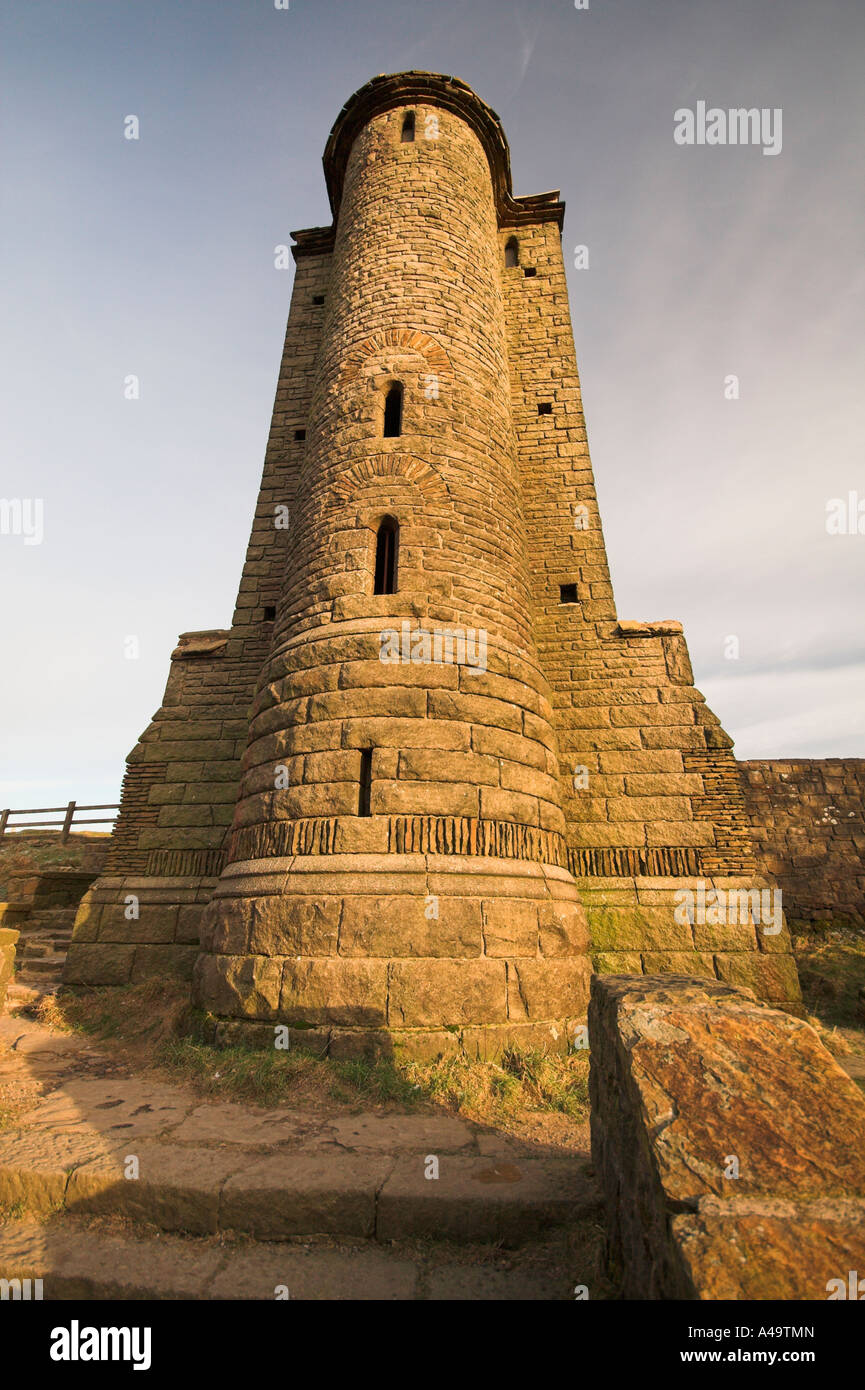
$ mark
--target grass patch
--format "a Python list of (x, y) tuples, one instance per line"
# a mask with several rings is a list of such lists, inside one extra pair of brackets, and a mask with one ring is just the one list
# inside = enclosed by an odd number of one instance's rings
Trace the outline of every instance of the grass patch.
[(190, 1008), (188, 986), (182, 983), (151, 980), (127, 988), (88, 989), (45, 998), (40, 1007), (40, 1020), (53, 1027), (80, 1032), (111, 1045), (111, 1056), (133, 1065), (156, 1066), (179, 1084), (188, 1085), (203, 1097), (269, 1106), (287, 1102), (294, 1107), (333, 1110), (381, 1107), (412, 1111), (424, 1106), (516, 1132), (530, 1118), (542, 1113), (581, 1123), (588, 1115), (588, 1054), (547, 1054), (539, 1050), (507, 1049), (497, 1061), (479, 1062), (460, 1055), (424, 1063), (383, 1057), (345, 1059), (321, 1057), (294, 1047), (289, 1051), (253, 1048), (240, 1044), (217, 1048), (212, 1043), (212, 1020)]
[(865, 987), (865, 939), (852, 928), (827, 925), (796, 934), (792, 939), (806, 1007), (825, 1027), (840, 1028), (862, 1034), (863, 1046), (865, 1051), (865, 1021), (860, 1010), (859, 992)]
[(421, 1094), (463, 1117), (498, 1125), (540, 1112), (560, 1114), (577, 1121), (585, 1120), (588, 1113), (588, 1055), (584, 1053), (559, 1054), (508, 1048), (497, 1062), (476, 1062), (463, 1057), (453, 1057), (427, 1064), (405, 1063), (405, 1072)]
[(127, 988), (97, 988), (62, 992), (55, 996), (45, 996), (40, 1002), (37, 1015), (40, 1022), (63, 1031), (81, 1032), (96, 1039), (122, 1043), (132, 1059), (151, 1055), (161, 1040), (174, 1036), (182, 1029), (190, 1013), (188, 986), (181, 982), (152, 979)]

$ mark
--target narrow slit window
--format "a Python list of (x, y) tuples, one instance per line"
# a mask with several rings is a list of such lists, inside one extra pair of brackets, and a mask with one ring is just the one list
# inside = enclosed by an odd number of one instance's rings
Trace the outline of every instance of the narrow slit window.
[(403, 387), (397, 383), (392, 386), (385, 397), (383, 437), (400, 437), (402, 429)]
[(565, 584), (560, 586), (560, 602), (563, 604), (575, 604), (578, 602), (577, 591), (577, 586), (574, 582), (570, 584)]
[(415, 142), (415, 116), (414, 112), (409, 112), (404, 117), (401, 134), (401, 141), (405, 143)]
[(511, 237), (506, 244), (505, 249), (505, 268), (511, 268), (519, 265), (519, 245), (516, 237)]
[(361, 749), (359, 787), (358, 815), (366, 817), (371, 815), (372, 763), (372, 748)]
[(397, 578), (398, 522), (392, 517), (385, 517), (378, 529), (376, 544), (374, 594), (391, 594), (396, 592)]

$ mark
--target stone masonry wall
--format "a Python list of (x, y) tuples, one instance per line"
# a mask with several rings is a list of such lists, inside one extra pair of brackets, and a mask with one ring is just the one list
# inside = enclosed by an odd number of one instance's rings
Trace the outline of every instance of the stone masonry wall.
[(329, 277), (330, 253), (313, 248), (298, 259), (263, 473), (231, 628), (181, 634), (174, 653), (162, 706), (130, 755), (123, 783), (120, 811), (104, 873), (82, 901), (64, 975), (67, 983), (120, 984), (155, 974), (190, 975), (198, 946), (200, 917), (224, 866), (249, 726), (249, 712), (273, 633), (273, 613), (281, 586), (294, 517), (298, 471), (303, 457), (313, 369), (321, 333), (323, 300)]
[[(597, 970), (689, 971), (753, 987), (764, 997), (799, 1007), (799, 989), (787, 931), (768, 937), (753, 923), (719, 927), (675, 920), (676, 892), (683, 890), (763, 887), (731, 741), (695, 686), (682, 626), (677, 621), (642, 622), (617, 619), (586, 434), (559, 228), (553, 221), (500, 229), (500, 262), (507, 321), (513, 411), (519, 451), (538, 648), (552, 693), (569, 861), (585, 905)], [(506, 265), (506, 247), (517, 241), (516, 265)]]
[(627, 1299), (824, 1300), (865, 1266), (865, 1161), (860, 1140), (865, 1128), (865, 1099), (807, 1024), (757, 1003), (750, 991), (690, 977), (594, 977), (589, 1014), (592, 1158), (605, 1197), (609, 1261), (622, 1278), (622, 1296)]
[[(368, 111), (347, 149), (299, 496), (297, 530), (278, 603), (273, 648), (256, 698), (227, 868), (206, 916), (195, 997), (221, 1017), (276, 1018), (368, 1032), (448, 1029), (475, 1022), (500, 1031), (544, 1024), (563, 1037), (562, 1019), (585, 1005), (585, 932), (565, 858), (558, 771), (547, 686), (534, 649), (519, 475), (516, 469), (498, 255), (497, 210), (488, 154), (468, 112), (409, 101)], [(384, 516), (399, 526), (397, 593), (374, 593), (376, 534)], [(424, 655), (424, 633), (483, 633), (484, 664)], [(412, 659), (382, 662), (382, 630), (403, 631), (411, 635)], [(385, 435), (385, 398), (395, 382), (403, 390), (399, 433)], [(360, 775), (367, 749), (370, 761), (369, 807), (359, 810)], [(403, 120), (411, 110), (419, 138), (402, 141)]]
[[(766, 936), (754, 918), (722, 929), (675, 920), (678, 890), (763, 886), (730, 740), (695, 687), (681, 624), (617, 619), (586, 436), (561, 244), (563, 208), (556, 193), (513, 198), (506, 138), (496, 116), (456, 79), (413, 72), (374, 79), (345, 105), (323, 159), (335, 225), (294, 233), (297, 268), (264, 473), (231, 629), (182, 634), (161, 708), (130, 757), (110, 864), (82, 905), (65, 978), (81, 983), (118, 983), (157, 971), (189, 974), (202, 925), (209, 985), (222, 1013), (268, 1018), (334, 994), (336, 977), (360, 1023), (378, 1025), (389, 1008), (389, 957), (422, 956), (399, 965), (415, 1003), (450, 951), (495, 993), (490, 1025), (525, 1017), (553, 1022), (584, 988), (586, 918), (599, 970), (684, 971), (752, 986), (764, 997), (800, 1007), (788, 933)], [(379, 661), (382, 627), (481, 629), (491, 640), (484, 670), (434, 660)], [(397, 594), (372, 595), (376, 530), (384, 515), (399, 521)], [(434, 875), (451, 916), (434, 934), (415, 919)], [(402, 432), (384, 438), (384, 398), (395, 380), (403, 386)], [(375, 1001), (362, 1004), (357, 964), (338, 957), (366, 955)], [(519, 911), (504, 935), (490, 903), (505, 895)], [(375, 907), (382, 894), (403, 901), (402, 928)], [(370, 752), (369, 815), (359, 811), (359, 785)], [(524, 995), (531, 969), (547, 983), (531, 1006)], [(276, 988), (272, 956), (289, 960), (285, 989)], [(402, 117), (412, 111), (418, 138), (402, 141)], [(249, 980), (251, 970), (269, 979), (267, 994)], [(288, 508), (289, 528), (275, 524), (278, 508)], [(279, 899), (272, 931), (261, 926)]]
[(783, 892), (786, 914), (790, 923), (833, 922), (865, 927), (865, 759), (784, 759), (767, 761), (751, 760), (739, 762), (753, 841), (763, 870), (777, 880)]

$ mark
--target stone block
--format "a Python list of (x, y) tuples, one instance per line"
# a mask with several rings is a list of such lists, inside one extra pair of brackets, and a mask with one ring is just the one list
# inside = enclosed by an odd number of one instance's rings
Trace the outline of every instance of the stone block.
[(288, 1022), (376, 1028), (383, 1026), (387, 1020), (387, 965), (385, 961), (344, 959), (288, 958), (285, 962), (278, 1016)]
[(587, 957), (580, 957), (572, 959), (533, 960), (508, 960), (508, 1018), (515, 1020), (551, 1020), (584, 1015), (588, 1004), (591, 968)]
[[(224, 955), (241, 955), (248, 949), (251, 926), (252, 908), (250, 900), (245, 898), (226, 898), (214, 898), (203, 910), (200, 925), (202, 949)], [(263, 951), (259, 954), (272, 954)]]
[(806, 1023), (758, 1003), (751, 993), (714, 980), (658, 975), (594, 978), (590, 1011), (593, 1163), (604, 1189), (612, 1259), (622, 1271), (625, 1298), (824, 1298), (826, 1269), (838, 1260), (847, 1270), (862, 1248), (862, 1214), (865, 1210), (865, 1158), (858, 1137), (865, 1129), (865, 1099)]
[(536, 901), (500, 900), (493, 899), (482, 902), (484, 954), (489, 957), (537, 956), (539, 944), (539, 907)]
[(164, 979), (191, 980), (195, 963), (199, 953), (198, 945), (161, 945), (139, 944), (136, 948), (131, 978), (131, 983), (153, 978)]
[(647, 952), (642, 954), (643, 973), (648, 975), (661, 974), (704, 976), (714, 980), (715, 974), (713, 956), (709, 953), (692, 950), (691, 951)]
[(746, 954), (734, 954), (718, 953), (715, 957), (718, 975), (726, 982), (752, 989), (761, 997), (772, 1001), (797, 1003), (801, 1001), (801, 993), (795, 964), (792, 957), (755, 952)]
[(541, 955), (548, 958), (568, 957), (587, 953), (589, 949), (589, 935), (587, 917), (581, 904), (559, 901), (541, 904), (539, 915), (539, 942)]
[(136, 947), (130, 945), (113, 943), (105, 944), (72, 941), (68, 952), (63, 973), (64, 984), (99, 985), (124, 985), (130, 981)]
[(481, 908), (475, 900), (434, 895), (398, 895), (390, 897), (368, 896), (346, 897), (342, 905), (342, 917), (339, 929), (339, 955), (353, 957), (479, 957), (482, 951)]
[(282, 971), (282, 962), (259, 956), (200, 955), (196, 961), (193, 978), (195, 1003), (215, 1014), (241, 1018), (276, 1019), (279, 1006)]
[(249, 948), (254, 953), (272, 956), (334, 956), (337, 951), (341, 905), (341, 900), (336, 897), (303, 896), (292, 894), (276, 894), (265, 897), (242, 900), (250, 922)]
[(504, 961), (490, 960), (453, 961), (452, 960), (394, 960), (389, 967), (388, 1024), (394, 1028), (431, 1027), (460, 1027), (471, 1024), (505, 1022), (507, 1018), (506, 968)]
[(639, 953), (631, 952), (599, 952), (593, 955), (595, 970), (599, 975), (614, 974), (634, 974), (638, 975), (642, 973), (642, 958)]
[(395, 1029), (389, 1032), (394, 1057), (397, 1061), (408, 1060), (426, 1063), (457, 1055), (460, 1050), (460, 1039), (457, 1033), (441, 1029), (413, 1029), (401, 1030)]
[[(103, 908), (98, 937), (100, 943), (122, 942), (164, 944), (174, 941), (179, 910), (177, 906), (168, 907), (139, 900), (137, 905), (117, 906), (107, 906)], [(127, 917), (127, 911), (137, 910), (137, 916)]]
[(7, 987), (13, 975), (16, 950), (16, 945), (19, 935), (18, 931), (7, 927), (0, 927), (0, 1013), (2, 1013)]
[(625, 905), (602, 907), (591, 904), (585, 910), (594, 950), (687, 950), (693, 946), (690, 924), (675, 922), (674, 908)]

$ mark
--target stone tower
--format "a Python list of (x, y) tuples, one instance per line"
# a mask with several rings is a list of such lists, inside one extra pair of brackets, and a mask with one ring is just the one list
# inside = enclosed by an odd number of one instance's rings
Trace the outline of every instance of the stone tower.
[(297, 268), (262, 486), (231, 630), (182, 635), (162, 707), (130, 758), (109, 867), (82, 906), (67, 967), (68, 982), (119, 983), (163, 972), (194, 974), (194, 995), (227, 1036), (290, 1024), (300, 1039), (343, 1054), (375, 1044), (429, 1056), (458, 1048), (488, 1056), (508, 1041), (562, 1045), (586, 1008), (589, 920), (598, 969), (697, 972), (732, 980), (794, 1007), (799, 993), (785, 929), (765, 934), (754, 912), (731, 925), (678, 919), (681, 888), (758, 889), (739, 776), (728, 739), (694, 687), (680, 624), (619, 623), (613, 602), (582, 413), (560, 242), (564, 208), (556, 193), (513, 197), (507, 144), (498, 117), (462, 82), (430, 73), (374, 78), (340, 112), (323, 156), (334, 224), (293, 234)]

